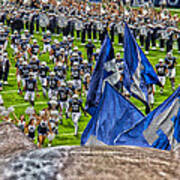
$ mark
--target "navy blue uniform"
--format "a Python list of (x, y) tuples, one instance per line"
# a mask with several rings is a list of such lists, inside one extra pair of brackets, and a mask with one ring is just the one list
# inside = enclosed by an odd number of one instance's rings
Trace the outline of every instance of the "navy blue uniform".
[(81, 79), (80, 76), (80, 68), (76, 68), (72, 67), (71, 70), (71, 72), (73, 79)]
[(51, 77), (49, 77), (47, 78), (50, 89), (56, 90), (54, 89), (56, 89), (58, 84), (58, 80), (57, 77), (52, 77), (54, 78)]
[(28, 42), (26, 41), (20, 41), (20, 48), (24, 51), (26, 51), (28, 47)]
[(47, 77), (47, 74), (49, 70), (49, 67), (47, 66), (40, 66), (39, 69), (39, 74), (41, 78), (43, 78)]
[(158, 64), (154, 67), (156, 67), (158, 77), (159, 76), (165, 76), (166, 74), (167, 65), (163, 64), (162, 65)]
[(82, 58), (78, 56), (79, 57), (73, 57), (69, 60), (71, 61), (71, 66), (72, 66), (74, 62), (78, 62), (78, 64), (81, 64), (83, 59)]
[(88, 73), (91, 74), (92, 70), (92, 64), (89, 63), (88, 65), (83, 65), (85, 64), (81, 65), (81, 69), (85, 75), (86, 74)]
[(38, 60), (34, 61), (30, 61), (29, 65), (31, 70), (34, 72), (37, 72), (39, 68), (39, 65), (40, 61)]
[(165, 63), (167, 64), (168, 68), (169, 69), (173, 69), (175, 66), (176, 62), (176, 58), (174, 57), (170, 58), (172, 59), (165, 58)]
[(31, 92), (35, 91), (36, 85), (36, 80), (35, 79), (31, 79), (27, 78), (25, 81), (26, 83), (26, 89), (27, 91), (31, 91)]
[(37, 55), (39, 51), (39, 45), (32, 45), (31, 48), (31, 52), (33, 55)]
[(20, 65), (19, 70), (21, 77), (25, 79), (26, 77), (27, 79), (29, 74), (30, 68), (29, 66), (28, 66), (21, 66)]
[(82, 105), (82, 101), (78, 99), (72, 99), (71, 101), (70, 99), (69, 105), (71, 109), (72, 107), (72, 112), (80, 112), (80, 109), (83, 108)]
[(65, 79), (66, 71), (65, 67), (61, 67), (57, 66), (55, 67), (54, 68), (54, 72), (56, 73), (56, 77), (60, 80), (64, 80)]
[(69, 89), (66, 87), (59, 87), (58, 90), (59, 99), (62, 103), (63, 102), (68, 100)]

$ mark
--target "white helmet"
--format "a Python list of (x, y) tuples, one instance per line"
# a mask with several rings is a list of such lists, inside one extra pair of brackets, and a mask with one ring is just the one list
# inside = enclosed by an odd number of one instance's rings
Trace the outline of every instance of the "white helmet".
[(6, 51), (4, 54), (4, 57), (8, 57), (8, 53)]
[(86, 60), (85, 59), (83, 63), (85, 64), (88, 64), (88, 61)]
[(75, 48), (74, 46), (74, 51), (77, 51), (78, 49), (77, 45)]
[(98, 48), (96, 49), (96, 53), (100, 54), (98, 53), (100, 53), (100, 49)]
[(64, 52), (65, 50), (66, 49), (62, 48), (61, 47), (60, 52)]
[(34, 75), (32, 71), (31, 73), (30, 71), (29, 76), (33, 76)]
[(39, 111), (40, 116), (44, 116), (45, 115), (45, 111)]
[(23, 40), (26, 40), (26, 36), (24, 35), (23, 34), (21, 39)]
[(54, 41), (55, 44), (59, 44), (59, 42), (56, 38)]
[(66, 85), (66, 83), (65, 82), (61, 82), (61, 86), (65, 87)]
[(57, 97), (56, 96), (52, 96), (51, 100), (57, 101)]
[(25, 61), (24, 60), (23, 65), (27, 65), (27, 62)]
[(163, 58), (159, 59), (159, 63), (163, 63), (165, 61), (162, 59)]
[(49, 103), (52, 105), (57, 105), (57, 101), (53, 100), (52, 99)]
[(42, 66), (46, 66), (46, 62), (44, 60), (41, 64)]
[(55, 76), (55, 72), (51, 71), (53, 72), (50, 72), (50, 76)]
[(78, 66), (78, 62), (74, 62), (73, 64), (74, 66)]
[(57, 110), (53, 110), (52, 112), (51, 110), (51, 115), (54, 116), (58, 116), (58, 111)]
[(167, 55), (172, 57), (173, 56), (172, 52), (168, 52)]
[(52, 33), (48, 30), (47, 29), (47, 34), (51, 34)]
[(120, 57), (120, 53), (116, 53), (116, 58), (119, 57)]
[(25, 59), (21, 58), (20, 57), (19, 62), (23, 62), (24, 60)]
[(88, 73), (86, 73), (84, 77), (86, 80), (86, 78), (92, 76)]
[(78, 97), (77, 93), (76, 95), (75, 93), (72, 97), (73, 99), (77, 99)]
[(73, 85), (73, 80), (72, 82), (71, 80), (66, 83), (69, 85), (71, 85), (69, 84)]
[(37, 43), (37, 40), (35, 39), (34, 38), (33, 43)]
[(63, 39), (63, 41), (67, 41), (67, 37), (64, 36)]
[(33, 54), (32, 59), (37, 59), (37, 57), (38, 56), (34, 55)]
[(78, 53), (73, 52), (72, 56), (74, 57), (78, 57)]
[(57, 65), (58, 67), (62, 67), (63, 65), (60, 61)]

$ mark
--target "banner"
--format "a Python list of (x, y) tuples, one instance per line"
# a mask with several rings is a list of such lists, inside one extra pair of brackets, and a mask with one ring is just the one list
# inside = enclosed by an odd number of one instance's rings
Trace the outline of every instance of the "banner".
[(103, 1), (101, 0), (89, 0), (89, 2), (96, 3), (101, 3)]
[[(180, 7), (180, 0), (166, 0), (166, 2), (168, 7)], [(160, 6), (162, 2), (162, 1), (159, 0), (156, 0), (154, 1), (155, 6)], [(165, 1), (163, 0), (163, 1)]]

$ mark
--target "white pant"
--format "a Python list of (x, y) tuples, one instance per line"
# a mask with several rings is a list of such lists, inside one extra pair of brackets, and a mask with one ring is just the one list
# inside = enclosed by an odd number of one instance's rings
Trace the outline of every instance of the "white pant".
[(28, 101), (30, 97), (31, 102), (32, 101), (34, 101), (35, 97), (35, 92), (33, 91), (26, 91), (24, 98), (24, 100)]
[(39, 77), (39, 79), (41, 83), (42, 86), (47, 86), (47, 78), (45, 77), (46, 78)]
[(73, 82), (74, 85), (77, 89), (78, 90), (82, 89), (81, 88), (81, 80), (79, 79), (74, 79)]
[(37, 72), (33, 72), (34, 79), (37, 79)]
[(4, 45), (3, 49), (6, 50), (7, 49), (8, 41), (7, 39), (4, 44)]
[(20, 75), (18, 73), (17, 75), (17, 82), (20, 82), (22, 79)]
[(171, 78), (175, 78), (176, 72), (175, 68), (171, 69), (168, 69), (168, 77)]
[(62, 110), (65, 109), (67, 114), (69, 106), (69, 105), (68, 101), (63, 101), (65, 102), (60, 102), (60, 106)]
[(75, 123), (73, 124), (77, 124), (81, 116), (81, 112), (72, 112), (72, 121)]
[(28, 54), (26, 50), (23, 54), (23, 55), (27, 61), (28, 58)]
[(23, 78), (21, 78), (23, 89), (25, 86), (25, 79)]
[(13, 44), (12, 46), (11, 44), (11, 48), (15, 51), (13, 52), (18, 53), (19, 50), (18, 49), (17, 45)]
[(148, 95), (148, 98), (149, 104), (154, 104), (154, 97), (153, 93), (152, 93)]
[(51, 45), (49, 44), (44, 44), (44, 46), (43, 51), (46, 52), (48, 51), (49, 53), (51, 49)]
[(48, 140), (51, 141), (55, 138), (55, 134), (53, 133), (49, 133), (48, 136)]
[(49, 89), (48, 94), (49, 99), (50, 99), (54, 96), (57, 96), (57, 91), (52, 89)]
[(160, 83), (161, 81), (162, 86), (164, 86), (166, 81), (166, 77), (164, 76), (158, 76)]
[(73, 112), (72, 115), (72, 120), (74, 124), (75, 130), (75, 135), (79, 134), (78, 133), (78, 122), (81, 116), (81, 112)]

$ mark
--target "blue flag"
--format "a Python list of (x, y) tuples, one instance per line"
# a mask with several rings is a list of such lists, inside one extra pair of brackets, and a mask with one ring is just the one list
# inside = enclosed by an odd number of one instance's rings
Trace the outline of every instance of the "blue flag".
[(89, 122), (82, 135), (81, 140), (81, 144), (84, 145), (97, 145), (101, 144), (114, 145), (114, 141), (117, 137), (120, 134), (124, 131), (130, 128), (134, 125), (139, 121), (144, 118), (144, 115), (133, 105), (127, 100), (118, 92), (107, 82), (105, 86), (104, 92), (97, 108), (96, 114), (95, 114)]
[(125, 88), (129, 91), (131, 95), (140, 100), (148, 107), (149, 107), (148, 98), (148, 85), (155, 84), (162, 86), (161, 85), (161, 84), (156, 73), (155, 72), (152, 66), (137, 43), (130, 31), (130, 30), (127, 24), (125, 23), (124, 47), (124, 77), (123, 81)]
[(99, 103), (100, 99), (101, 98), (105, 83), (107, 81), (112, 85), (116, 85), (120, 80), (120, 74), (117, 69), (116, 65), (112, 61), (114, 58), (114, 50), (110, 39), (108, 35), (107, 35), (104, 41), (98, 58), (96, 64), (95, 68), (92, 75), (91, 79), (87, 96), (86, 104), (86, 108), (85, 108), (88, 113), (92, 115), (95, 114), (96, 109)]
[(180, 86), (171, 96), (158, 107), (153, 111), (146, 117), (128, 130), (122, 133), (116, 138), (115, 143), (117, 145), (132, 145), (146, 147), (151, 147), (166, 150), (176, 149), (180, 144)]

